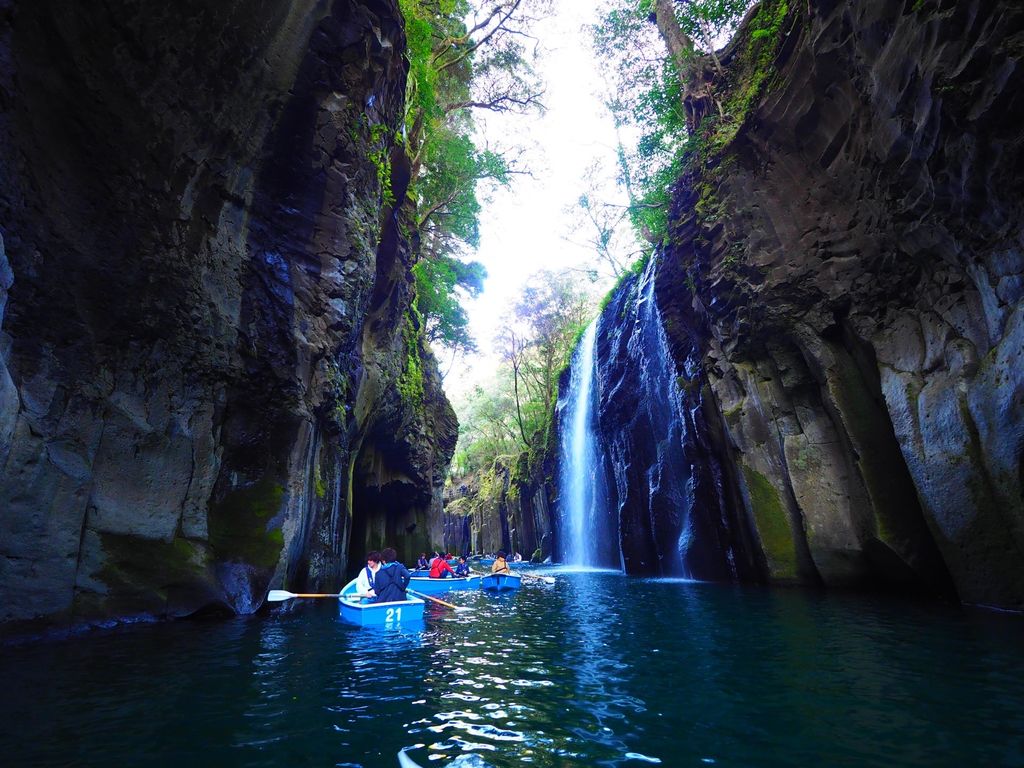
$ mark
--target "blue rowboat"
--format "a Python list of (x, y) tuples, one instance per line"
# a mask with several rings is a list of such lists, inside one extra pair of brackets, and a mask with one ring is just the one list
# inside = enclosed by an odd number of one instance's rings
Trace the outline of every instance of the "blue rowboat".
[(496, 558), (480, 558), (477, 562), (482, 566), (490, 567), (494, 562)]
[(475, 589), (480, 587), (481, 576), (438, 578), (430, 578), (427, 572), (418, 571), (413, 573), (410, 583), (409, 588), (421, 593), (434, 595), (453, 590)]
[(423, 622), (425, 601), (410, 595), (407, 600), (376, 603), (368, 599), (359, 597), (356, 593), (357, 580), (354, 579), (345, 586), (339, 596), (339, 606), (340, 616), (343, 621), (359, 626), (379, 626), (384, 627)]
[(504, 591), (512, 591), (518, 589), (521, 584), (521, 576), (501, 573), (496, 574), (489, 574), (482, 577), (481, 581), (481, 585), (484, 590), (501, 592)]

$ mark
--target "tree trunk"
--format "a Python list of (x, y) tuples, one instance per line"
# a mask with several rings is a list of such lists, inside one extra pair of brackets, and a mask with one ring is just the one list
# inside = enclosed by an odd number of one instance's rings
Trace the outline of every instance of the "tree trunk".
[(674, 0), (654, 0), (654, 12), (656, 25), (676, 65), (685, 90), (689, 90), (688, 86), (690, 65), (695, 54), (693, 42), (684, 32), (677, 21), (674, 10)]

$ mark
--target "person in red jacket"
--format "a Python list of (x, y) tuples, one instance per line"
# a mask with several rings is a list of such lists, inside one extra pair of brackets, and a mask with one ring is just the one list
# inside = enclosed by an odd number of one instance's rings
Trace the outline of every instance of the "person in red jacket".
[(439, 578), (454, 577), (454, 572), (443, 557), (439, 556), (432, 561), (430, 571), (429, 578)]

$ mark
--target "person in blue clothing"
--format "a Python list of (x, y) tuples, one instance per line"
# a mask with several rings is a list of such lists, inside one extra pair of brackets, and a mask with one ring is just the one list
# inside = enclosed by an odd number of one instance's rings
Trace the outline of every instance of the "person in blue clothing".
[(460, 556), (454, 572), (456, 577), (468, 577), (470, 574), (470, 570), (465, 556)]
[(381, 552), (382, 564), (374, 579), (375, 602), (379, 603), (406, 600), (406, 589), (410, 583), (411, 574), (403, 564), (397, 561), (397, 552), (392, 548), (386, 548)]
[(421, 554), (417, 562), (417, 570), (425, 570), (430, 568), (430, 562), (427, 558), (425, 552)]

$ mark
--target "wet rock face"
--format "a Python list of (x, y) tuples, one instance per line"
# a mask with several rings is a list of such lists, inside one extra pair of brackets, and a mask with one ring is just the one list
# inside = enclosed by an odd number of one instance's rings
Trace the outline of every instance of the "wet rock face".
[(697, 346), (701, 373), (718, 407), (708, 433), (728, 462), (729, 484), (756, 537), (763, 573), (769, 580), (848, 585), (903, 586), (956, 595), (965, 602), (1024, 608), (1024, 503), (1021, 496), (1024, 449), (1024, 82), (1024, 8), (1013, 2), (864, 2), (794, 4), (777, 57), (779, 77), (767, 88), (734, 141), (700, 174), (684, 179), (677, 196), (671, 247), (663, 259), (659, 297), (677, 365)]
[(452, 553), (494, 553), (501, 550), (511, 553), (519, 552), (526, 560), (536, 556), (538, 561), (556, 555), (554, 511), (550, 502), (551, 485), (544, 479), (553, 473), (554, 453), (552, 448), (546, 455), (548, 459), (530, 467), (526, 453), (519, 455), (516, 471), (496, 467), (494, 480), (484, 488), (467, 484), (450, 488), (445, 503), (442, 538), (443, 548)]
[[(588, 548), (595, 561), (604, 567), (623, 567), (629, 573), (723, 581), (759, 578), (746, 517), (737, 513), (707, 419), (701, 379), (689, 355), (670, 350), (659, 304), (670, 302), (676, 286), (660, 287), (659, 263), (654, 259), (641, 274), (628, 277), (602, 313), (597, 331), (595, 396), (599, 450), (592, 483), (603, 515), (592, 522)], [(568, 512), (562, 498), (558, 500), (563, 523)], [(568, 429), (563, 411), (560, 429)], [(559, 471), (567, 471), (564, 459)]]
[(387, 460), (406, 464), (419, 507), (431, 507), (451, 449), (426, 426), (451, 412), (426, 364), (424, 399), (410, 405), (390, 392), (408, 352), (401, 323), (369, 328), (367, 321), (386, 304), (400, 316), (409, 304), (408, 247), (399, 237), (384, 245), (381, 227), (396, 215), (382, 209), (378, 169), (367, 157), (386, 151), (401, 116), (405, 77), (401, 22), (393, 0), (280, 3), (213, 2), (72, 4), (44, 1), (2, 3), (0, 16), (0, 432), (0, 619), (82, 620), (139, 614), (181, 615), (209, 605), (251, 611), (272, 579), (292, 586), (336, 584), (344, 568), (352, 521), (375, 513), (354, 506), (349, 490), (356, 461), (380, 419), (418, 425), (419, 440), (391, 446)]

